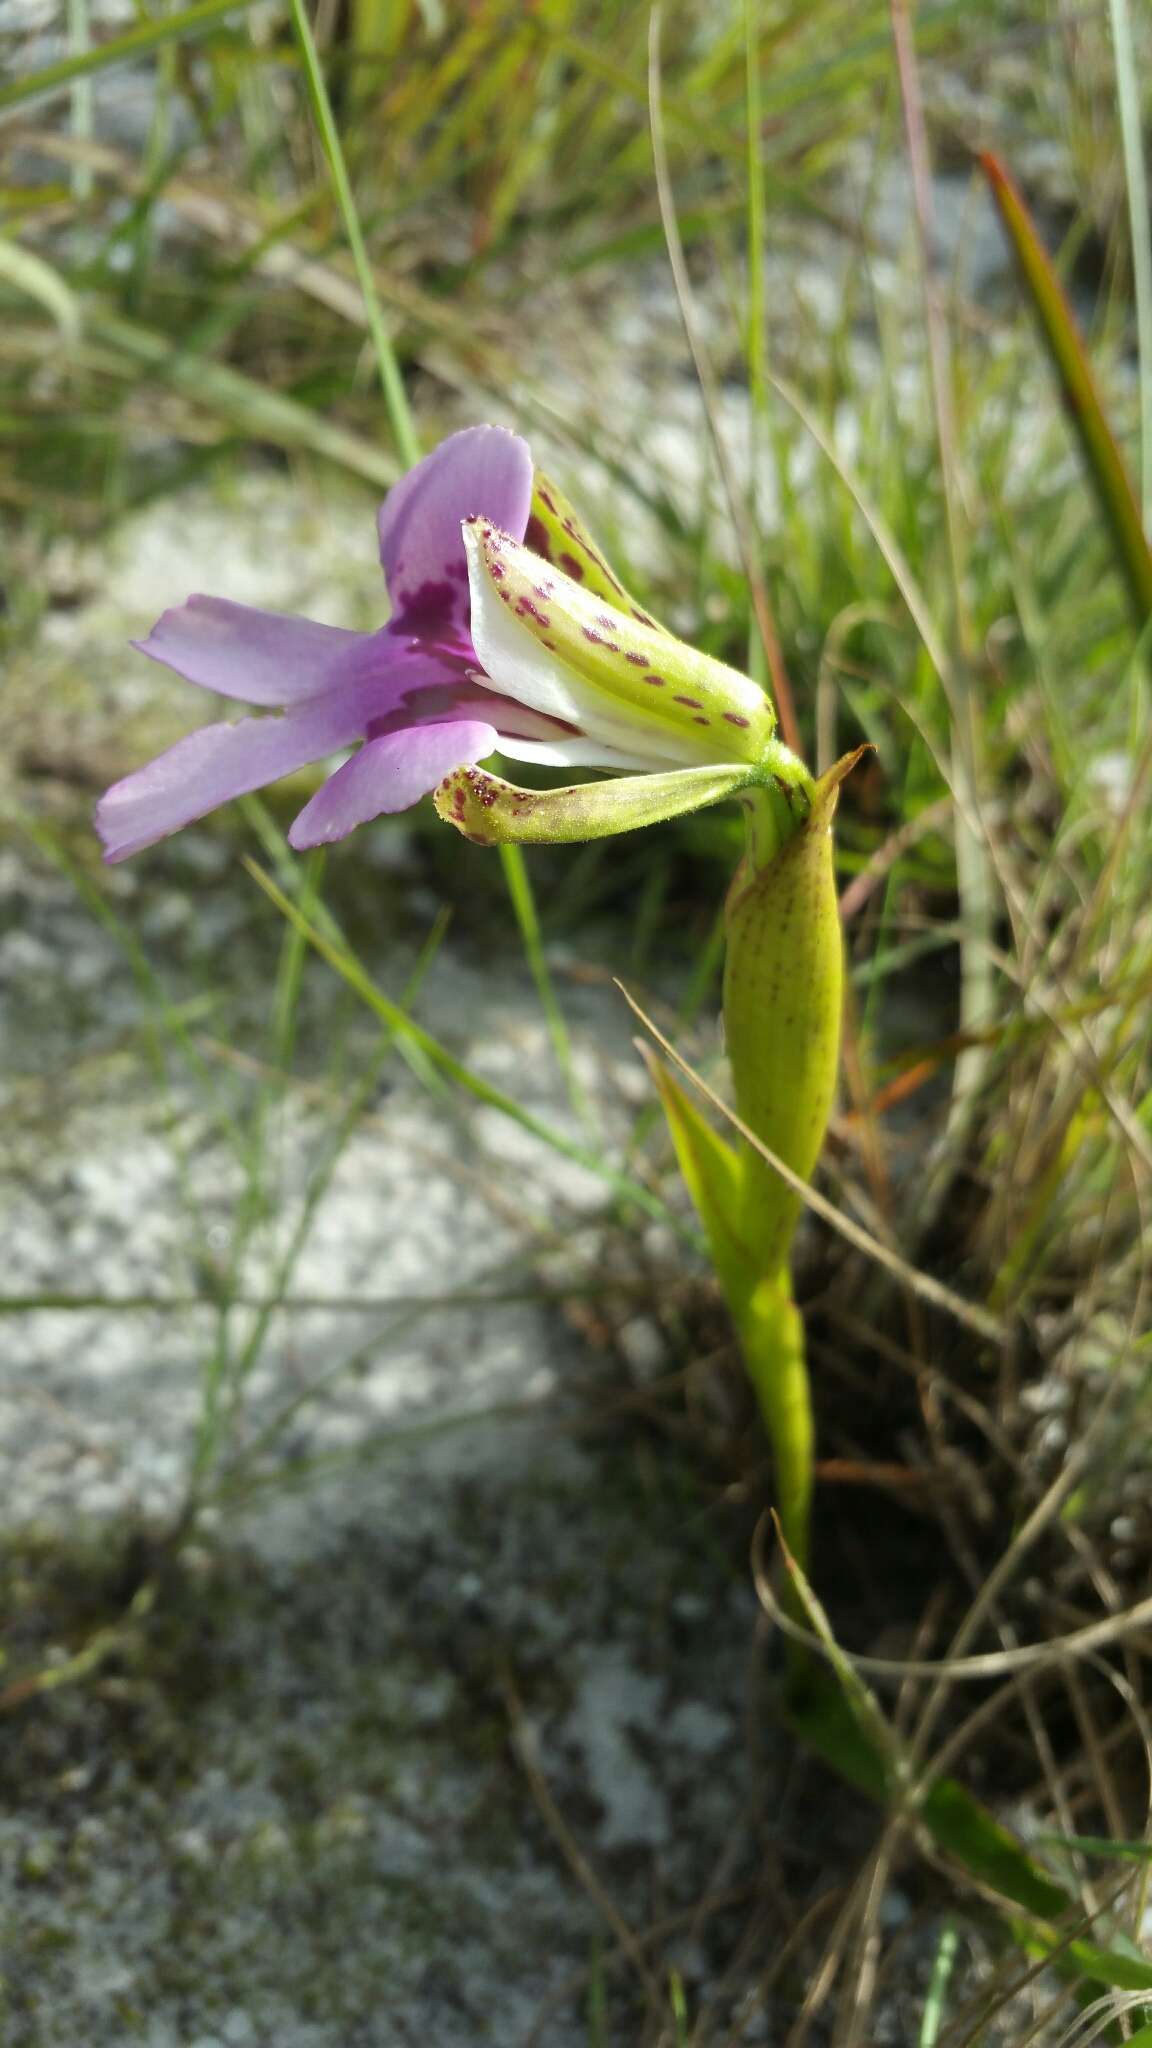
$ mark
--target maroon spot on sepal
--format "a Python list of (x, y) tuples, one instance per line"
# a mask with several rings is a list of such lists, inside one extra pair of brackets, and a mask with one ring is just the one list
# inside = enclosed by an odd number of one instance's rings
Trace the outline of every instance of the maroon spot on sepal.
[(647, 668), (647, 657), (642, 653), (628, 650), (625, 654), (625, 659), (633, 665), (642, 668)]
[(666, 678), (659, 674), (654, 672), (649, 672), (644, 675), (643, 680), (650, 685), (663, 687), (666, 683)]
[(727, 711), (722, 714), (725, 721), (737, 727), (748, 729), (750, 723), (749, 719), (732, 712)]
[(532, 514), (529, 519), (525, 533), (525, 546), (532, 552), (548, 562), (552, 559), (551, 546), (551, 536), (538, 515)]
[(557, 565), (574, 580), (581, 583), (584, 579), (585, 571), (583, 563), (570, 553), (562, 552), (557, 559)]
[(492, 780), (474, 769), (466, 769), (464, 773), (476, 800), (484, 809), (490, 808), (497, 802), (498, 794), (496, 786)]
[(673, 700), (676, 703), (698, 711), (703, 709), (702, 701), (686, 695), (676, 695)]

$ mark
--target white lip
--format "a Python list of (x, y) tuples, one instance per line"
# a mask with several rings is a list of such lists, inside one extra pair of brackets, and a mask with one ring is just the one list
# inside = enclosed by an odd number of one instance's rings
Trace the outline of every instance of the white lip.
[(580, 737), (552, 742), (513, 739), (500, 735), (499, 752), (509, 759), (556, 767), (597, 767), (642, 772), (652, 767), (651, 757), (623, 751), (591, 738)]

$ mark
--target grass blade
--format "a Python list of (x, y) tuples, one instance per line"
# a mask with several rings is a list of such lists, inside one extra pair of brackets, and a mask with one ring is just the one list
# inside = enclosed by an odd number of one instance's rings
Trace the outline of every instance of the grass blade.
[(394, 350), (385, 324), (338, 133), (310, 23), (303, 0), (289, 0), (293, 24), (302, 59), (308, 95), (334, 185), (359, 284), (397, 453), (405, 469), (413, 466), (419, 458), (419, 446)]
[(1117, 92), (1132, 243), (1133, 278), (1137, 325), (1141, 418), (1141, 498), (1145, 530), (1152, 526), (1152, 235), (1150, 231), (1149, 193), (1144, 159), (1140, 94), (1128, 0), (1109, 0), (1117, 79)]
[(987, 151), (979, 158), (1012, 246), (1046, 346), (1051, 356), (1103, 517), (1112, 536), (1116, 560), (1127, 587), (1137, 628), (1142, 629), (1152, 611), (1152, 556), (1131, 477), (1107, 419), (1089, 358), (1061, 283), (1037, 233), (1026, 203), (999, 158)]
[(246, 10), (253, 0), (197, 0), (197, 4), (160, 19), (148, 19), (113, 41), (80, 51), (0, 88), (0, 112), (55, 96), (78, 80), (148, 54), (153, 50), (215, 25), (231, 13)]
[(396, 479), (397, 465), (387, 452), (332, 423), (308, 407), (286, 397), (225, 364), (174, 346), (168, 337), (114, 315), (103, 313), (87, 318), (85, 331), (89, 340), (103, 344), (143, 372), (153, 373), (192, 401), (252, 437), (280, 447), (307, 449), (385, 489)]
[(610, 1165), (603, 1158), (564, 1136), (472, 1070), (379, 990), (359, 961), (314, 926), (256, 862), (247, 858), (244, 864), (255, 881), (286, 918), (302, 932), (312, 946), (394, 1033), (398, 1042), (414, 1046), (435, 1070), (470, 1093), (476, 1100), (496, 1109), (562, 1156), (589, 1170), (612, 1188), (617, 1197), (629, 1201), (646, 1214), (677, 1226), (667, 1207), (642, 1184)]

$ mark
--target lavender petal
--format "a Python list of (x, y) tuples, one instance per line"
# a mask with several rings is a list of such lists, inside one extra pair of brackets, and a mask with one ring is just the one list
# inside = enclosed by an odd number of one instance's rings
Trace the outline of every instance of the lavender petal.
[(194, 595), (183, 605), (165, 612), (145, 640), (132, 643), (139, 651), (175, 670), (189, 681), (221, 695), (259, 706), (280, 707), (313, 697), (340, 679), (368, 636), (304, 619), (268, 612), (210, 596)]
[(322, 697), (281, 717), (258, 718), (210, 725), (190, 734), (151, 762), (111, 787), (97, 805), (96, 822), (108, 862), (120, 861), (238, 796), (255, 790), (353, 743), (365, 730), (368, 709), (363, 688), (357, 685)]
[(298, 850), (346, 837), (355, 827), (379, 815), (407, 810), (457, 768), (470, 766), (495, 751), (499, 743), (496, 729), (483, 721), (465, 721), (417, 726), (369, 740), (351, 759), (338, 769), (298, 815), (288, 834), (289, 843)]
[(464, 519), (481, 515), (518, 540), (523, 538), (530, 512), (533, 471), (529, 448), (521, 438), (499, 427), (479, 426), (463, 430), (445, 440), (390, 491), (377, 516), (381, 559), (392, 602), (394, 625), (416, 634), (466, 633), (469, 606), (466, 564), (460, 528)]

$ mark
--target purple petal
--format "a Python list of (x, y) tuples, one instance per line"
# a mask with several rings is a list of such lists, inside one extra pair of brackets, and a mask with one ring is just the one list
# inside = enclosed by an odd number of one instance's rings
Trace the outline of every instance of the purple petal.
[(138, 650), (208, 690), (255, 705), (280, 707), (315, 695), (339, 678), (352, 650), (368, 636), (302, 619), (268, 612), (218, 598), (195, 594), (184, 605), (165, 612), (145, 640), (132, 643)]
[(232, 798), (261, 787), (353, 743), (366, 730), (367, 710), (364, 688), (359, 684), (331, 693), (284, 715), (211, 725), (190, 734), (147, 765), (111, 787), (97, 805), (96, 824), (109, 862), (118, 861), (181, 828)]
[(295, 820), (288, 834), (289, 843), (298, 850), (344, 838), (358, 825), (384, 813), (407, 810), (456, 768), (471, 766), (496, 750), (499, 742), (495, 727), (477, 720), (418, 726), (372, 739), (332, 775)]
[(481, 515), (520, 541), (524, 536), (531, 504), (533, 469), (528, 445), (514, 434), (498, 427), (480, 426), (463, 430), (445, 440), (390, 491), (378, 515), (380, 554), (392, 602), (394, 624), (423, 636), (466, 633), (468, 618), (467, 569), (460, 529), (464, 519)]

